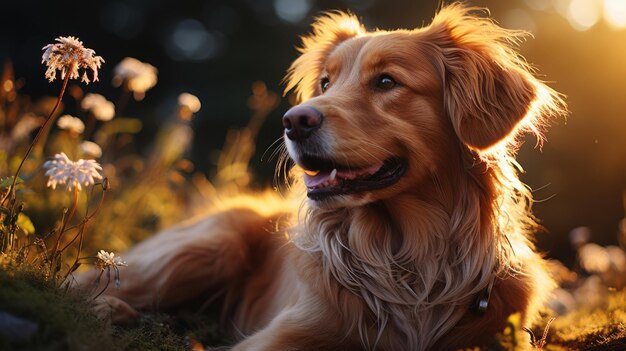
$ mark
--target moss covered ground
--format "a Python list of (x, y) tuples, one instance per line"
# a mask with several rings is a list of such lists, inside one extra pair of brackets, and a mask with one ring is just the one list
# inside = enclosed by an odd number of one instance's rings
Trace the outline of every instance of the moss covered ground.
[[(88, 300), (76, 292), (58, 288), (35, 271), (7, 271), (0, 268), (0, 312), (9, 314), (35, 324), (38, 328), (33, 334), (16, 341), (0, 334), (0, 350), (70, 350), (202, 350), (206, 347), (229, 343), (213, 320), (205, 315), (190, 312), (173, 315), (161, 313), (157, 314), (143, 314), (135, 324), (127, 326), (113, 326), (97, 318), (92, 312)], [(544, 322), (533, 329), (535, 350), (562, 351), (566, 350), (607, 351), (626, 350), (626, 291), (611, 291), (606, 303), (595, 308), (583, 308), (555, 318), (548, 327), (549, 317), (543, 318)], [(513, 315), (509, 325), (497, 343), (485, 350), (514, 350), (520, 347), (519, 336), (527, 332), (518, 327), (517, 319)]]

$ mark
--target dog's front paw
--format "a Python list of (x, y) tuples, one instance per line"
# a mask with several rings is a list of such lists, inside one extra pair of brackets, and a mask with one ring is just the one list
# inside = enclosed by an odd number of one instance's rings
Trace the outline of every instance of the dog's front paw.
[(93, 302), (93, 309), (98, 317), (106, 321), (110, 321), (111, 323), (120, 325), (127, 324), (133, 324), (140, 314), (127, 303), (120, 299), (112, 296), (105, 296), (107, 295), (96, 298)]

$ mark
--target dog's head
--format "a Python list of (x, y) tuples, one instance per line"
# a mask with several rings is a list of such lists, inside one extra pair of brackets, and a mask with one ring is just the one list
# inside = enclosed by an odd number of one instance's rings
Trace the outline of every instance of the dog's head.
[(560, 112), (562, 101), (555, 92), (536, 79), (523, 59), (514, 49), (525, 33), (503, 29), (489, 19), (471, 14), (476, 10), (453, 4), (440, 10), (429, 26), (413, 30), (378, 31), (367, 32), (353, 15), (336, 12), (323, 15), (313, 25), (313, 32), (303, 39), (302, 55), (292, 64), (286, 77), (287, 91), (294, 89), (301, 103), (288, 111), (283, 118), (286, 145), (290, 155), (302, 171), (309, 198), (319, 205), (358, 205), (390, 197), (416, 187), (431, 174), (444, 171), (447, 164), (457, 161), (465, 153), (480, 157), (491, 157), (504, 149), (509, 150), (520, 131), (529, 130), (541, 137), (539, 131), (546, 116)]

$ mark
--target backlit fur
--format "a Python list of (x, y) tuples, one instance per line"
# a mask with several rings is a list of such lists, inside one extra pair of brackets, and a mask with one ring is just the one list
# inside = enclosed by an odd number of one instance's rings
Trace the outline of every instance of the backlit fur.
[[(518, 180), (519, 165), (514, 160), (520, 134), (530, 131), (543, 141), (541, 131), (550, 117), (565, 114), (565, 105), (558, 94), (534, 77), (529, 66), (517, 52), (517, 45), (525, 33), (503, 29), (474, 9), (457, 4), (442, 7), (429, 26), (412, 30), (366, 31), (354, 15), (334, 12), (318, 17), (309, 36), (304, 37), (300, 57), (293, 63), (285, 80), (288, 91), (294, 89), (301, 103), (324, 112), (324, 124), (308, 144), (285, 143), (296, 162), (303, 148), (357, 168), (392, 157), (402, 157), (408, 165), (405, 175), (393, 185), (377, 190), (340, 196), (324, 201), (304, 200), (306, 189), (302, 181), (302, 169), (297, 166), (291, 170), (293, 202), (268, 194), (231, 199), (204, 217), (156, 235), (127, 253), (128, 267), (122, 270), (122, 289), (109, 288), (99, 303), (108, 305), (112, 319), (120, 321), (135, 309), (173, 309), (199, 301), (218, 301), (223, 321), (241, 340), (233, 350), (453, 350), (487, 343), (504, 328), (508, 315), (519, 311), (525, 324), (533, 319), (553, 284), (530, 238), (538, 226), (531, 212), (532, 198), (528, 188)], [(386, 92), (372, 84), (382, 73), (392, 76), (398, 85)], [(487, 312), (475, 313), (470, 306), (492, 286)], [(330, 87), (323, 93), (320, 87), (320, 78), (329, 77)], [(80, 284), (89, 284), (95, 272), (78, 277)]]

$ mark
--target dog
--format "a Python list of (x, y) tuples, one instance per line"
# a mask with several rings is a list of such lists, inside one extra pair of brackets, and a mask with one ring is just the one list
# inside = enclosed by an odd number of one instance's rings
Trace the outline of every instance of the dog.
[[(428, 26), (411, 30), (367, 31), (353, 14), (332, 11), (317, 18), (309, 35), (302, 37), (301, 55), (291, 64), (285, 79), (286, 91), (294, 91), (300, 103), (287, 111), (283, 118), (285, 147), (294, 163), (289, 197), (269, 194), (242, 196), (214, 209), (209, 215), (168, 229), (139, 244), (124, 255), (129, 267), (121, 267), (122, 285), (105, 291), (97, 307), (116, 322), (133, 317), (142, 309), (170, 310), (200, 302), (220, 308), (225, 326), (239, 339), (232, 350), (447, 350), (486, 345), (505, 327), (510, 314), (519, 313), (524, 326), (532, 322), (554, 284), (531, 239), (538, 226), (530, 210), (533, 202), (529, 189), (517, 178), (521, 168), (514, 159), (522, 134), (535, 134), (539, 143), (550, 120), (567, 112), (562, 96), (537, 78), (516, 49), (526, 33), (503, 29), (478, 9), (457, 3), (442, 6)], [(77, 277), (81, 285), (92, 284), (96, 271)]]

